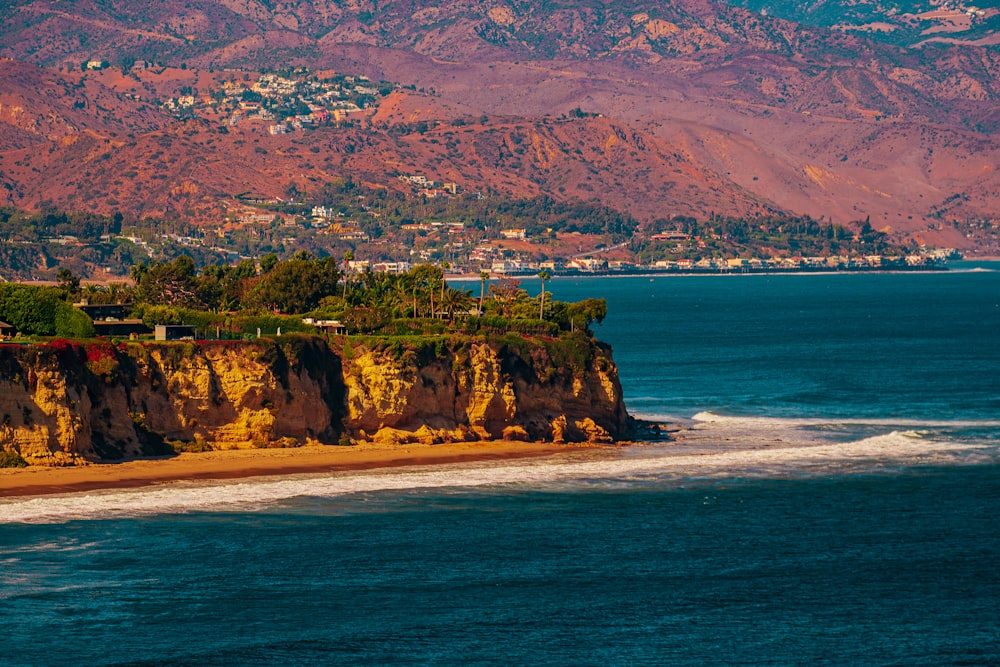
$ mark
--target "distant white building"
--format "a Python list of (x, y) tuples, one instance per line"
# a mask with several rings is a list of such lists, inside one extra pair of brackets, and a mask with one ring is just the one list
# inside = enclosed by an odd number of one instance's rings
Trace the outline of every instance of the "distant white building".
[(393, 274), (402, 274), (408, 272), (411, 267), (411, 263), (404, 261), (397, 262), (384, 262), (373, 265), (373, 270), (377, 272), (381, 272)]
[(397, 178), (403, 181), (415, 186), (426, 188), (432, 187), (436, 184), (434, 181), (429, 179), (422, 175), (402, 175)]
[(596, 271), (605, 270), (608, 268), (607, 261), (603, 259), (589, 258), (576, 258), (567, 263), (567, 267), (576, 268), (582, 271)]
[(529, 270), (533, 267), (523, 262), (515, 260), (498, 260), (492, 262), (490, 272), (496, 274), (501, 275), (512, 274)]

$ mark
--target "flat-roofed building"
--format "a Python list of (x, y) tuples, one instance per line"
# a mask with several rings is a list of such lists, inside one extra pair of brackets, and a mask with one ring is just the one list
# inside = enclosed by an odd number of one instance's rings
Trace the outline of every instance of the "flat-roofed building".
[(155, 325), (154, 332), (154, 336), (155, 340), (160, 341), (183, 340), (188, 339), (193, 340), (196, 334), (194, 326), (189, 325)]

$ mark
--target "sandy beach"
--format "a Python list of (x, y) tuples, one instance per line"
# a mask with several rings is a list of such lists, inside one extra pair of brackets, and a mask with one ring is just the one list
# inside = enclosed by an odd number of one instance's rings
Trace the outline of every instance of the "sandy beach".
[(106, 489), (148, 486), (183, 480), (209, 480), (367, 469), (387, 467), (481, 461), (545, 456), (567, 451), (572, 445), (499, 441), (432, 445), (379, 446), (370, 444), (350, 446), (309, 446), (285, 449), (243, 449), (181, 454), (173, 457), (98, 464), (78, 467), (35, 467), (0, 470), (0, 497), (35, 496)]

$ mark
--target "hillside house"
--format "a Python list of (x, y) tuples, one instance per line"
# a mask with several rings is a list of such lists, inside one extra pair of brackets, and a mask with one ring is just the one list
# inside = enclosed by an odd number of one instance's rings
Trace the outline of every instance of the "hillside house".
[(84, 312), (92, 320), (95, 335), (102, 337), (129, 337), (141, 335), (147, 335), (153, 332), (140, 319), (126, 317), (132, 308), (131, 304), (92, 304), (85, 301), (73, 305), (78, 309)]
[(608, 267), (611, 272), (622, 272), (631, 271), (637, 268), (636, 265), (630, 262), (619, 260), (608, 261)]
[(584, 257), (574, 259), (567, 263), (567, 267), (577, 269), (581, 271), (594, 272), (607, 270), (608, 266), (607, 261), (603, 259)]
[(141, 319), (130, 318), (121, 320), (104, 320), (94, 321), (93, 324), (95, 335), (101, 337), (132, 337), (151, 334), (152, 332)]
[(85, 301), (74, 304), (74, 307), (85, 312), (93, 321), (106, 320), (123, 320), (132, 307), (131, 304), (92, 304)]
[(397, 262), (385, 262), (377, 263), (372, 267), (375, 272), (382, 272), (392, 274), (403, 274), (409, 271), (411, 267), (410, 263), (405, 261), (401, 261)]
[(493, 260), (490, 271), (495, 274), (499, 275), (518, 274), (527, 274), (538, 270), (537, 264), (516, 259), (506, 259), (502, 260)]
[(315, 327), (321, 332), (331, 335), (347, 335), (347, 327), (337, 320), (315, 320), (312, 318), (304, 318), (303, 321), (305, 324), (309, 324)]
[(156, 341), (194, 340), (196, 335), (195, 328), (190, 325), (155, 325), (154, 337)]
[(417, 174), (415, 175), (400, 175), (398, 179), (411, 185), (426, 188), (430, 188), (434, 187), (435, 183), (434, 181), (429, 179), (422, 175)]
[(682, 231), (665, 231), (650, 236), (651, 240), (660, 241), (683, 240), (690, 240), (690, 235)]

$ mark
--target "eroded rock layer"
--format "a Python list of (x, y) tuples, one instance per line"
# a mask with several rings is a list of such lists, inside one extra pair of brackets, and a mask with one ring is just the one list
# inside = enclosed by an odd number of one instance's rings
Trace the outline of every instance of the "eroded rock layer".
[(627, 418), (617, 373), (608, 347), (579, 335), (552, 340), (505, 337), (491, 339), (453, 336), (413, 339), (338, 339), (330, 343), (319, 337), (295, 336), (250, 342), (78, 344), (59, 341), (45, 345), (0, 347), (0, 449), (15, 451), (30, 464), (65, 465), (167, 453), (180, 449), (291, 446), (313, 442), (331, 444), (367, 441), (396, 444), (502, 439), (571, 441), (610, 441), (624, 436)]

